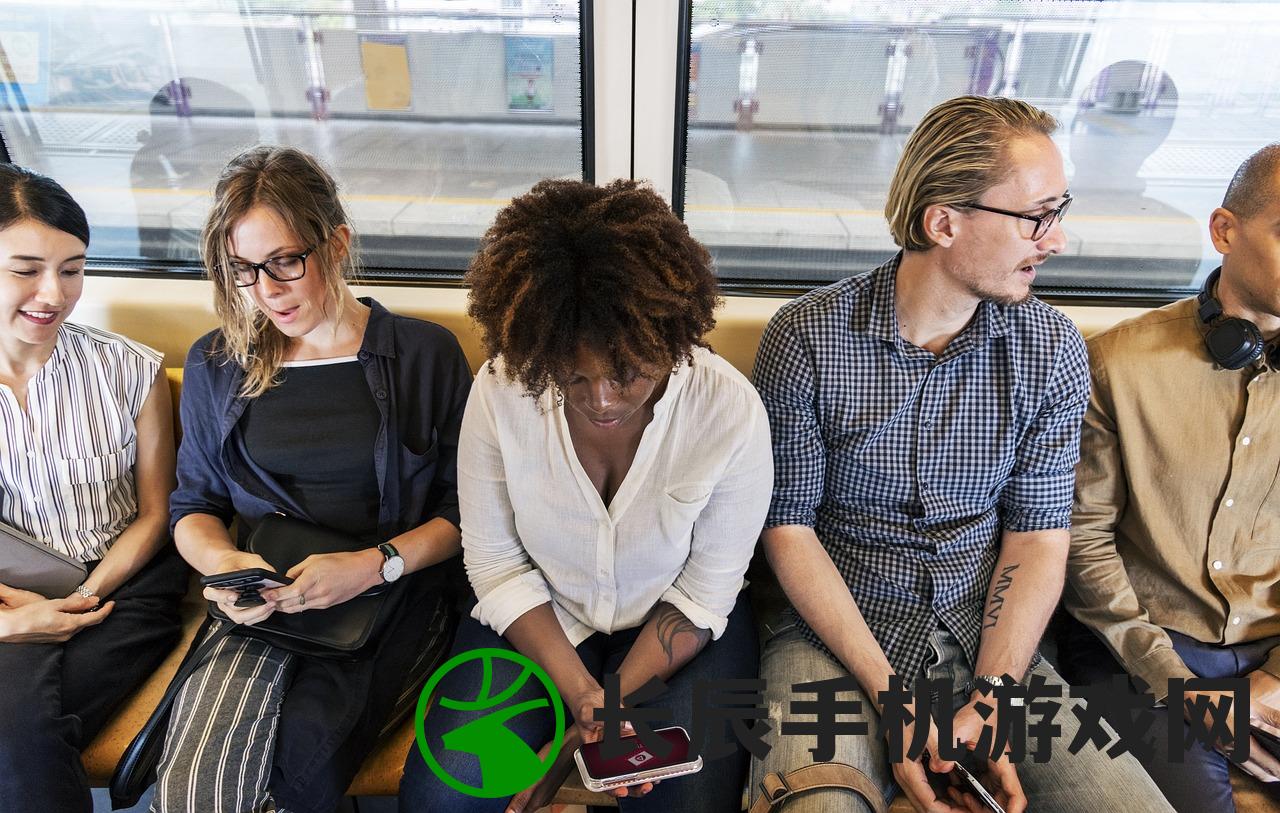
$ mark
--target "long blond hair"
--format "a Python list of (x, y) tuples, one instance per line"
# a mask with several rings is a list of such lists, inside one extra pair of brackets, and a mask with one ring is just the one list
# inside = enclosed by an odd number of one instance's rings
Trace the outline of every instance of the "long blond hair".
[(891, 182), (885, 212), (895, 244), (907, 250), (926, 251), (934, 245), (924, 233), (923, 213), (930, 206), (975, 202), (985, 192), (1002, 181), (1010, 169), (1005, 158), (1009, 141), (1014, 137), (1035, 134), (1050, 135), (1059, 125), (1052, 115), (1023, 101), (1002, 97), (959, 96), (943, 102), (928, 111), (907, 140)]
[(288, 340), (253, 302), (245, 289), (237, 288), (230, 266), (229, 242), (234, 229), (248, 212), (259, 205), (271, 210), (303, 245), (316, 248), (308, 259), (306, 273), (322, 275), (327, 304), (337, 308), (335, 319), (341, 319), (347, 281), (356, 278), (358, 253), (354, 233), (344, 254), (330, 239), (338, 229), (350, 224), (333, 177), (310, 155), (293, 147), (257, 146), (232, 159), (217, 179), (212, 208), (201, 235), (202, 257), (215, 288), (215, 309), (221, 325), (221, 338), (213, 352), (240, 365), (246, 371), (239, 395), (253, 399), (277, 384)]

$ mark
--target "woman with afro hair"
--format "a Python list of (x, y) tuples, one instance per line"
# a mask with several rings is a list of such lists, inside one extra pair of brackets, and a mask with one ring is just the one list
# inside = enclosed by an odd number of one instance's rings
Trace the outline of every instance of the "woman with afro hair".
[[(512, 777), (511, 798), (478, 798), (443, 783), (416, 752), (408, 758), (400, 795), (401, 811), (530, 811), (548, 803), (573, 766), (573, 751), (604, 736), (593, 710), (604, 707), (606, 676), (616, 674), (625, 705), (651, 707), (650, 728), (694, 724), (695, 688), (719, 680), (757, 677), (758, 647), (750, 611), (740, 589), (771, 497), (773, 467), (767, 416), (752, 384), (705, 344), (719, 300), (710, 256), (651, 188), (624, 179), (601, 187), (574, 181), (542, 181), (499, 213), (469, 269), (470, 314), (479, 325), (489, 360), (476, 378), (465, 412), (459, 443), (459, 492), (465, 565), (478, 601), (459, 629), (452, 654), (483, 648), (515, 649), (542, 667), (563, 699), (569, 722), (550, 772), (534, 785), (555, 738), (555, 719), (544, 688), (511, 661), (495, 658), (466, 661), (443, 677), (435, 696), (470, 701), (518, 685), (505, 708), (528, 702), (532, 708), (482, 732), (476, 713), (437, 705), (427, 716), (422, 749), (459, 784), (495, 794), (498, 772)], [(625, 811), (738, 811), (748, 755), (717, 722), (702, 740), (704, 767), (698, 774), (612, 791)], [(512, 735), (495, 756), (483, 748)]]

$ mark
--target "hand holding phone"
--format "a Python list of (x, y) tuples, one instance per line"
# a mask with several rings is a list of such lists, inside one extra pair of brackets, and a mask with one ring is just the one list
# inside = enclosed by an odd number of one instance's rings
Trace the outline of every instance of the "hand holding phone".
[(249, 568), (229, 572), (205, 576), (200, 579), (201, 586), (236, 591), (240, 596), (233, 605), (238, 608), (260, 606), (266, 603), (260, 594), (261, 589), (280, 587), (293, 583), (293, 578), (262, 568)]
[(948, 778), (953, 786), (957, 787), (975, 797), (981, 805), (993, 813), (1005, 813), (1004, 809), (991, 793), (977, 778), (972, 771), (965, 767), (960, 761), (956, 761), (952, 770), (946, 774), (935, 774), (928, 770), (930, 759), (926, 752), (923, 763), (931, 776), (939, 776)]
[(701, 770), (703, 763), (701, 756), (690, 756), (691, 744), (687, 731), (683, 727), (676, 726), (653, 731), (672, 746), (666, 756), (659, 757), (646, 747), (636, 735), (623, 737), (622, 742), (629, 747), (621, 756), (606, 760), (601, 753), (602, 742), (587, 742), (575, 752), (575, 757), (585, 788), (600, 792), (693, 773)]

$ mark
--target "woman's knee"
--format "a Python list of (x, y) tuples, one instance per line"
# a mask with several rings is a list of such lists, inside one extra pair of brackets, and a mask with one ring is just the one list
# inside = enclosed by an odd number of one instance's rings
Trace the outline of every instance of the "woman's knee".
[(403, 813), (434, 810), (446, 810), (450, 813), (482, 813), (504, 809), (506, 798), (486, 799), (463, 793), (442, 781), (442, 774), (465, 786), (481, 789), (485, 783), (477, 761), (455, 752), (444, 751), (436, 759), (436, 765), (430, 767), (416, 744), (410, 748), (399, 790), (399, 810)]
[(19, 681), (8, 685), (0, 693), (0, 762), (6, 769), (11, 765), (38, 765), (50, 759), (65, 760), (69, 755), (78, 758), (79, 748), (78, 740), (79, 726), (75, 717), (60, 714), (55, 697), (46, 697), (53, 687), (39, 686), (25, 686)]
[(79, 810), (69, 800), (88, 800), (87, 783), (80, 760), (80, 750), (74, 742), (75, 726), (68, 721), (56, 721), (49, 717), (28, 716), (21, 718), (4, 718), (0, 738), (0, 810), (11, 811), (40, 810)]

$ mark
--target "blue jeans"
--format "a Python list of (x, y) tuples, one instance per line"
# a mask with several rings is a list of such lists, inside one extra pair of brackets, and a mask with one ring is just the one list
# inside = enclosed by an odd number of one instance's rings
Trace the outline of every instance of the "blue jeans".
[[(677, 724), (690, 730), (694, 719), (695, 686), (711, 681), (757, 677), (759, 660), (757, 638), (750, 608), (745, 596), (740, 595), (723, 635), (709, 644), (667, 683), (667, 692), (640, 706), (671, 709), (671, 720), (652, 724), (653, 728)], [(748, 755), (729, 732), (720, 734), (735, 746), (733, 753), (716, 760), (704, 759), (704, 768), (699, 773), (662, 782), (644, 797), (618, 799), (622, 811), (689, 811), (693, 813), (725, 813), (739, 811)], [(400, 813), (503, 811), (509, 798), (484, 799), (462, 794), (443, 783), (428, 767), (415, 744), (408, 755), (399, 792)], [(442, 768), (458, 781), (473, 787), (483, 787), (480, 761), (472, 754), (444, 748), (442, 736), (475, 717), (434, 704), (425, 721), (425, 737)], [(642, 626), (608, 635), (597, 632), (575, 648), (587, 669), (600, 680), (604, 674), (616, 672), (642, 630)], [(521, 714), (508, 721), (505, 727), (536, 751), (553, 738), (554, 721), (549, 708)], [(468, 615), (460, 624), (451, 656), (477, 648), (513, 649), (506, 640)], [(478, 660), (451, 670), (435, 690), (435, 697), (474, 698), (481, 679)], [(493, 658), (492, 686), (508, 686), (517, 678), (521, 668), (511, 662)], [(505, 706), (547, 697), (537, 680), (528, 680)]]
[[(1049, 761), (1037, 764), (1029, 758), (1017, 766), (1019, 778), (1028, 799), (1028, 810), (1038, 813), (1170, 813), (1170, 808), (1138, 762), (1127, 752), (1114, 760), (1088, 743), (1074, 756), (1067, 750), (1081, 724), (1069, 708), (1075, 701), (1066, 700), (1066, 686), (1048, 663), (1043, 661), (1030, 672), (1044, 677), (1047, 684), (1063, 686), (1064, 702), (1053, 721), (1062, 729), (1053, 742)], [(813, 722), (813, 715), (793, 716), (789, 710), (791, 684), (848, 677), (847, 670), (803, 639), (793, 626), (782, 629), (765, 646), (761, 674), (768, 681), (767, 698), (771, 731), (765, 740), (774, 746), (763, 761), (753, 759), (750, 793), (753, 802), (760, 793), (760, 780), (768, 772), (787, 772), (811, 763), (815, 737), (778, 735), (783, 720)], [(887, 805), (897, 793), (885, 740), (876, 734), (879, 724), (874, 707), (861, 690), (841, 694), (841, 699), (860, 700), (869, 731), (865, 736), (837, 736), (833, 762), (842, 762), (862, 770), (880, 790)], [(972, 671), (955, 636), (940, 629), (929, 638), (933, 653), (925, 675), (932, 680), (947, 680), (958, 689), (951, 701), (956, 710), (969, 699), (963, 689), (972, 679)], [(785, 813), (870, 812), (870, 807), (844, 789), (822, 789), (795, 796), (785, 803)], [(812, 699), (812, 695), (798, 695), (795, 699)]]
[[(1142, 763), (1178, 813), (1234, 813), (1236, 807), (1233, 798), (1229, 761), (1220, 753), (1196, 743), (1184, 751), (1182, 763), (1170, 762), (1168, 747), (1170, 709), (1162, 707), (1149, 710), (1156, 718), (1147, 735), (1155, 747), (1151, 757)], [(1203, 678), (1240, 678), (1264, 664), (1271, 649), (1280, 644), (1280, 637), (1232, 646), (1207, 644), (1173, 631), (1167, 631), (1178, 654), (1191, 671)], [(1060, 635), (1061, 666), (1063, 673), (1073, 684), (1085, 685), (1107, 681), (1111, 676), (1125, 674), (1124, 669), (1092, 633), (1073, 619), (1063, 619)], [(1259, 783), (1263, 793), (1280, 808), (1280, 783)], [(1176, 719), (1185, 742), (1188, 735), (1186, 723), (1179, 713)]]

